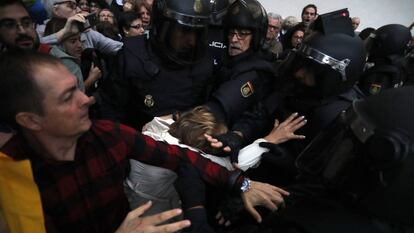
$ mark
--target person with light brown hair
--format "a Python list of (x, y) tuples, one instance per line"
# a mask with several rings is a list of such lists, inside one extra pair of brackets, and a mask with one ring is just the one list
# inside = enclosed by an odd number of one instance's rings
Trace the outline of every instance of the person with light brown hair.
[(170, 129), (168, 131), (171, 135), (179, 139), (180, 143), (188, 145), (197, 148), (202, 151), (211, 154), (217, 154), (221, 152), (221, 149), (213, 148), (211, 147), (209, 142), (205, 139), (204, 134), (209, 134), (209, 135), (226, 133), (228, 131), (227, 126), (223, 123), (218, 121), (210, 110), (205, 106), (198, 106), (193, 109), (189, 111), (182, 113), (174, 123), (170, 125)]
[[(161, 117), (156, 117), (145, 125), (142, 130), (143, 135), (149, 136), (158, 141), (162, 141), (198, 152), (204, 157), (224, 167), (229, 171), (238, 170), (245, 171), (251, 168), (257, 167), (260, 163), (262, 154), (269, 151), (267, 148), (260, 147), (258, 143), (267, 142), (278, 144), (293, 139), (304, 139), (304, 135), (297, 135), (293, 133), (307, 123), (305, 118), (297, 114), (293, 114), (280, 125), (277, 119), (273, 129), (266, 137), (257, 139), (251, 144), (241, 149), (238, 155), (238, 164), (233, 164), (228, 156), (222, 157), (218, 155), (223, 152), (223, 148), (218, 148), (210, 145), (210, 141), (206, 139), (205, 134), (216, 135), (224, 133), (228, 130), (225, 124), (218, 121), (214, 115), (207, 106), (202, 105), (174, 116), (170, 115)], [(131, 171), (125, 182), (125, 190), (132, 209), (147, 201), (151, 200), (153, 204), (151, 210), (146, 214), (155, 214), (167, 209), (175, 208), (179, 207), (179, 197), (173, 185), (174, 181), (177, 177), (175, 173), (137, 161), (130, 160), (131, 167)]]

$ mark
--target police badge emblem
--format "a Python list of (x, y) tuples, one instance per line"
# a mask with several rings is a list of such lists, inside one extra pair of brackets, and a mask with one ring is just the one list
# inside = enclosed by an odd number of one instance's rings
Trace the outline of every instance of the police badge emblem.
[(242, 96), (246, 98), (253, 94), (254, 93), (254, 89), (252, 84), (250, 81), (248, 82), (243, 85), (242, 86), (240, 90), (241, 90), (241, 92)]
[(203, 6), (201, 0), (196, 0), (194, 4), (193, 8), (196, 13), (199, 13), (203, 11)]
[(370, 88), (369, 89), (370, 94), (374, 95), (379, 93), (381, 91), (382, 87), (382, 85), (376, 84), (371, 84)]
[(153, 107), (155, 103), (154, 99), (153, 99), (152, 95), (146, 95), (144, 101), (145, 106), (149, 108)]

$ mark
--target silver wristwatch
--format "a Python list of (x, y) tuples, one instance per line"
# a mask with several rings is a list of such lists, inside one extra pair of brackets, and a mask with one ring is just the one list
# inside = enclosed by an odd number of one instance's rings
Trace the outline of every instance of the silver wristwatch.
[(240, 189), (243, 193), (249, 191), (251, 187), (251, 180), (247, 178), (244, 178), (244, 179), (240, 188)]

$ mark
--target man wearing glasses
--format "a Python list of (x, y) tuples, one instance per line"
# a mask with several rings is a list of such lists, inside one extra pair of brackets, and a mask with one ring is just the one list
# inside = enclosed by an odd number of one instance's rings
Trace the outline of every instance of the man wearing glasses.
[[(57, 44), (65, 38), (70, 35), (74, 34), (76, 30), (74, 32), (73, 26), (74, 22), (86, 23), (85, 13), (78, 13), (82, 11), (78, 7), (75, 0), (45, 0), (44, 5), (45, 5), (45, 9), (48, 13), (50, 17), (64, 18), (68, 19), (66, 24), (64, 28), (54, 34), (41, 38), (41, 43), (52, 44)], [(94, 48), (100, 51), (101, 53), (111, 55), (115, 55), (121, 47), (122, 49), (123, 43), (111, 39), (94, 30), (88, 29), (81, 33), (81, 41), (84, 48)]]
[(281, 30), (282, 18), (279, 14), (273, 13), (272, 12), (268, 14), (268, 26), (267, 30), (266, 39), (263, 46), (263, 50), (266, 54), (267, 52), (272, 56), (273, 60), (277, 59), (279, 54), (283, 51), (283, 48), (281, 43), (278, 38), (279, 38), (279, 33)]
[(266, 121), (266, 114), (262, 114), (262, 101), (267, 95), (272, 87), (273, 73), (272, 64), (264, 59), (261, 52), (266, 36), (268, 25), (268, 17), (265, 10), (259, 2), (255, 0), (249, 0), (243, 1), (239, 0), (230, 5), (224, 18), (224, 30), (227, 34), (228, 55), (221, 72), (220, 82), (222, 82), (218, 89), (212, 95), (212, 99), (208, 105), (221, 121), (225, 122), (231, 131), (223, 135), (219, 136), (219, 140), (223, 142), (224, 146), (230, 145), (231, 151), (230, 158), (235, 158), (239, 150), (245, 143), (249, 143), (263, 135), (263, 126), (256, 123)]
[[(14, 48), (27, 49), (38, 49), (39, 43), (34, 27), (35, 25), (28, 13), (23, 4), (19, 4), (15, 1), (6, 0), (0, 2), (0, 42), (2, 45), (1, 49), (2, 51)], [(12, 4), (13, 1), (16, 4)]]

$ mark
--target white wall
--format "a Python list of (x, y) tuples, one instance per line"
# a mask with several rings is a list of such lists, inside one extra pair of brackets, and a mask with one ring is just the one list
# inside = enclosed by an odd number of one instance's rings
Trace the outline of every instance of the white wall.
[(321, 14), (344, 8), (348, 8), (351, 17), (356, 16), (361, 19), (361, 24), (357, 30), (361, 30), (367, 27), (372, 27), (377, 28), (383, 25), (393, 23), (397, 23), (409, 26), (414, 20), (414, 0), (259, 0), (268, 12), (272, 12), (279, 13), (284, 18), (290, 15), (297, 17), (299, 21), (301, 20), (300, 15), (303, 7), (308, 4), (311, 3), (315, 4), (318, 8), (318, 13)]

